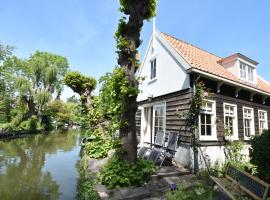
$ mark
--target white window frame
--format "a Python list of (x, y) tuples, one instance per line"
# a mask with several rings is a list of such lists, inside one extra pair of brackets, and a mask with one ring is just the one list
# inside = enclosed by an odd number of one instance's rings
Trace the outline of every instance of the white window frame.
[[(249, 140), (251, 136), (255, 135), (255, 128), (254, 113), (254, 108), (248, 107), (244, 107), (243, 105), (243, 122), (244, 134), (244, 138), (245, 140)], [(251, 119), (250, 129), (251, 129), (250, 137), (246, 136), (245, 125), (245, 119)], [(251, 118), (245, 118), (245, 109), (247, 109), (251, 110)]]
[[(150, 60), (150, 82), (157, 79), (157, 60), (156, 56), (154, 57)], [(152, 63), (155, 62), (155, 75), (156, 76), (152, 77)]]
[(158, 108), (162, 108), (164, 109), (163, 118), (164, 119), (163, 122), (163, 130), (165, 135), (166, 131), (166, 102), (158, 104), (157, 104), (153, 106), (153, 113), (152, 124), (153, 122), (152, 127), (152, 141), (154, 141), (155, 137), (155, 109)]
[[(242, 61), (239, 61), (239, 78), (243, 80), (254, 84), (255, 82), (255, 68), (252, 66)], [(244, 71), (245, 77), (241, 77), (241, 65), (245, 66), (244, 67)], [(250, 73), (249, 69), (251, 69), (252, 73), (252, 77), (251, 75), (252, 80), (248, 79), (250, 78), (249, 71)]]
[[(238, 117), (237, 106), (236, 104), (224, 103), (223, 102), (223, 106), (224, 122), (224, 129), (225, 131), (226, 123), (226, 117), (233, 117), (233, 134), (230, 136), (228, 137), (234, 140), (238, 140)], [(225, 113), (226, 107), (227, 106), (233, 107), (234, 111), (234, 115), (229, 115)]]
[[(212, 140), (216, 141), (217, 140), (217, 136), (216, 119), (216, 101), (210, 100), (206, 100), (206, 102), (208, 102), (212, 103), (212, 112), (204, 111), (203, 110), (200, 112), (199, 119), (199, 139), (203, 141), (209, 140), (214, 141)], [(211, 114), (211, 122), (213, 123), (211, 127), (211, 131), (212, 135), (210, 136), (205, 136), (207, 135), (202, 136), (201, 133), (201, 114)]]
[[(258, 116), (259, 126), (259, 134), (260, 134), (264, 131), (262, 130), (266, 130), (269, 129), (268, 124), (268, 114), (266, 110), (258, 110)], [(265, 126), (267, 126), (263, 129), (260, 128), (261, 126), (260, 127), (261, 121), (264, 121), (265, 122)], [(265, 115), (265, 119), (264, 120), (260, 119), (260, 114), (262, 111)]]

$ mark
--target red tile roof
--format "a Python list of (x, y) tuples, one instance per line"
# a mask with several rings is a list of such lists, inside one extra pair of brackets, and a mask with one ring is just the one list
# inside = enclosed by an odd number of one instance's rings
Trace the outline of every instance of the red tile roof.
[(164, 33), (160, 33), (174, 48), (191, 66), (192, 68), (227, 79), (234, 82), (238, 83), (263, 91), (263, 92), (270, 93), (270, 83), (267, 82), (258, 76), (257, 77), (257, 85), (246, 82), (242, 80), (230, 72), (225, 69), (219, 62), (222, 58), (215, 55), (183, 41), (175, 38), (175, 37), (168, 35)]

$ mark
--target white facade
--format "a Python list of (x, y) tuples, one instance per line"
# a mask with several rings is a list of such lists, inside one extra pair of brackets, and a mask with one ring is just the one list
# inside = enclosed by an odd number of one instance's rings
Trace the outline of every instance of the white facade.
[[(140, 84), (139, 88), (141, 92), (138, 96), (137, 101), (142, 101), (148, 99), (148, 97), (155, 97), (167, 94), (185, 89), (190, 87), (190, 82), (189, 77), (184, 66), (178, 62), (164, 43), (167, 43), (167, 41), (163, 41), (159, 33), (155, 31), (154, 38), (154, 46), (153, 43), (153, 35), (149, 44), (142, 64), (138, 72), (137, 76), (145, 79)], [(156, 58), (156, 77), (153, 79), (150, 78), (151, 70), (151, 61)]]
[[(199, 168), (200, 169), (207, 169), (205, 168), (212, 166), (215, 164), (219, 164), (224, 163), (225, 159), (225, 150), (224, 146), (204, 146), (206, 147), (201, 147), (201, 149), (198, 154), (199, 156), (198, 160)], [(194, 155), (192, 147), (188, 144), (181, 144), (178, 149), (176, 154), (175, 155), (175, 160), (181, 165), (190, 169), (194, 169)], [(245, 145), (241, 153), (244, 157), (244, 158), (248, 160), (249, 158), (249, 151), (250, 145)], [(207, 162), (207, 166), (206, 165)]]

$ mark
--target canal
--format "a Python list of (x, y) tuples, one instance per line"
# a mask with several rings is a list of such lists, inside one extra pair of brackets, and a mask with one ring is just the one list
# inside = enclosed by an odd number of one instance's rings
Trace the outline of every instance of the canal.
[(78, 176), (76, 166), (80, 158), (80, 143), (81, 135), (79, 131), (70, 131), (47, 134), (40, 134), (6, 141), (0, 140), (0, 200), (28, 200), (51, 199), (64, 199), (62, 200), (76, 199), (76, 188)]

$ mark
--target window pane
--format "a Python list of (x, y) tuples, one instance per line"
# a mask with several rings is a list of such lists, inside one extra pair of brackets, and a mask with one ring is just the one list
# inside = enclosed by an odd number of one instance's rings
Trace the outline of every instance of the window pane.
[(206, 124), (211, 124), (211, 115), (207, 114), (206, 117)]
[(207, 134), (209, 136), (213, 135), (211, 134), (211, 130), (212, 128), (211, 127), (213, 126), (210, 125), (206, 125), (207, 131), (206, 135)]
[(253, 69), (250, 67), (248, 67), (248, 79), (249, 81), (253, 81)]
[(201, 125), (201, 135), (204, 136), (205, 134), (205, 125)]
[(240, 63), (240, 77), (245, 79), (246, 77), (246, 72), (245, 65), (242, 63)]
[(201, 124), (204, 125), (206, 121), (205, 122), (206, 114), (201, 114)]

